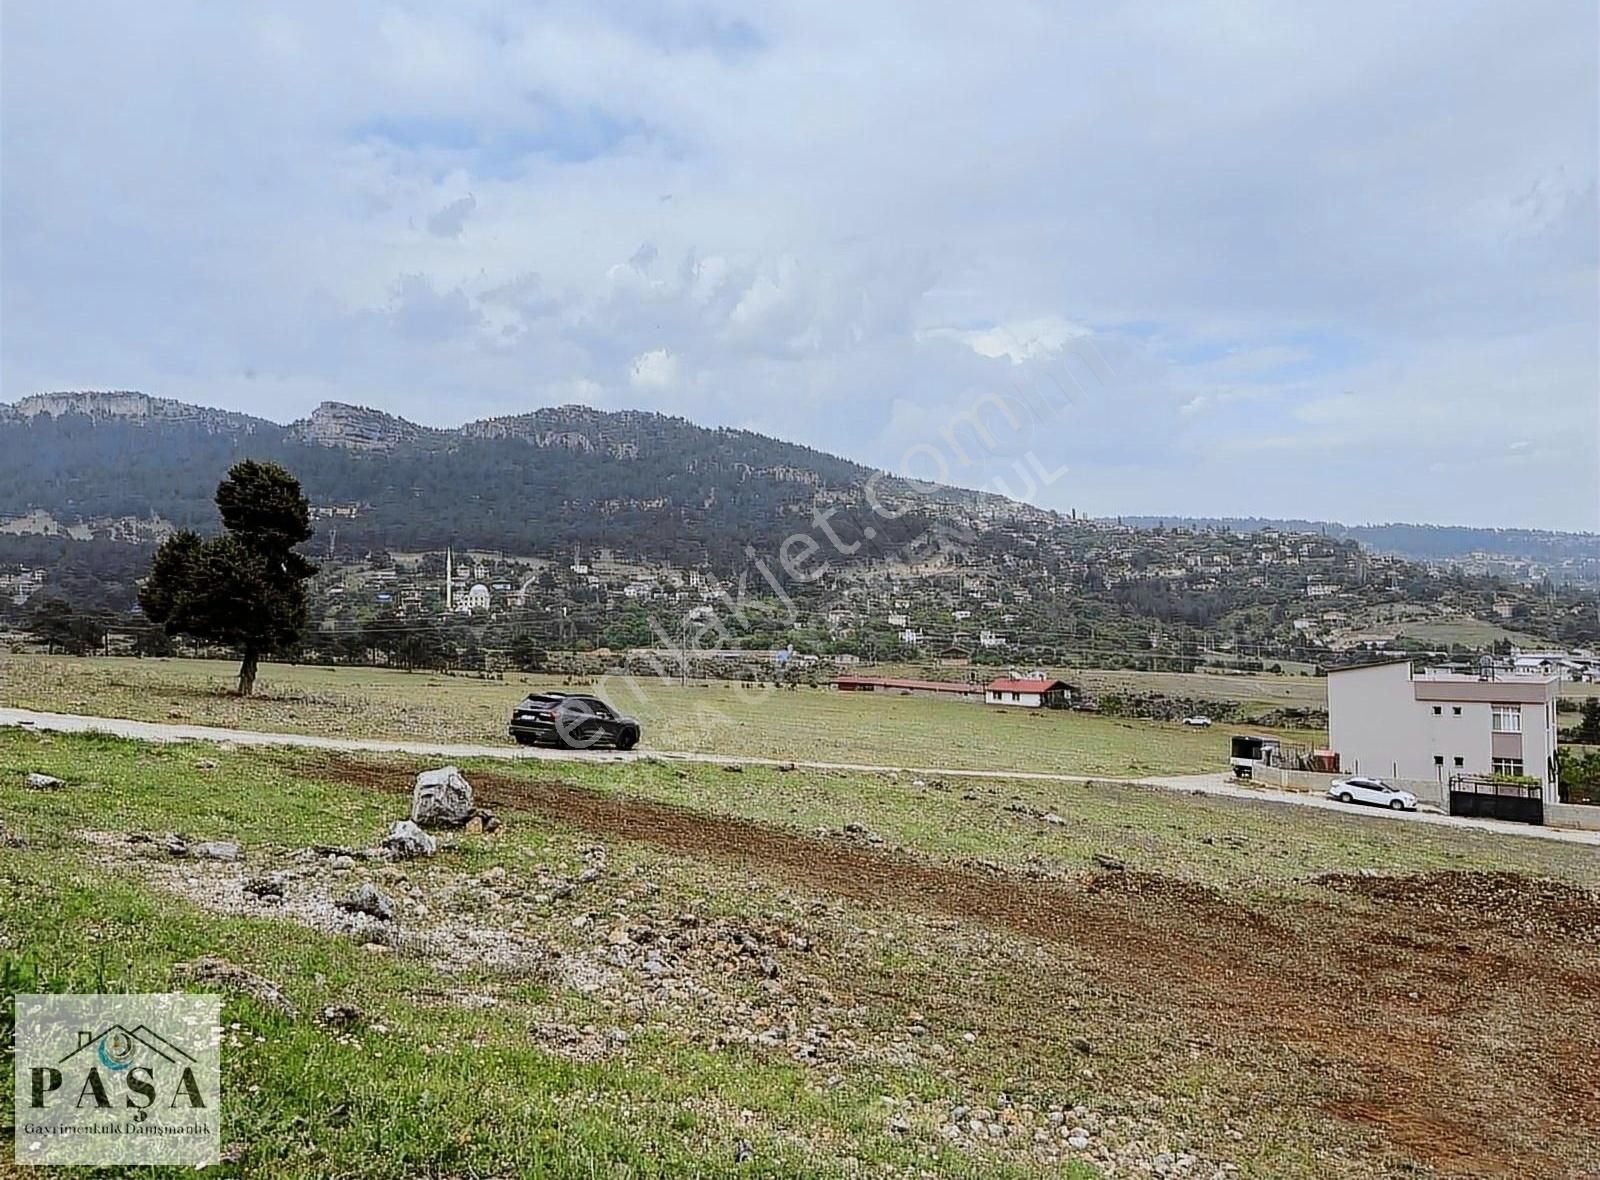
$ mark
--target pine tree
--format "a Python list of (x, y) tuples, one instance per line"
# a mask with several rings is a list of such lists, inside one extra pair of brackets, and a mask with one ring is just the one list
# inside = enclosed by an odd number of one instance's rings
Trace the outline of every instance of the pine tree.
[(261, 656), (292, 647), (307, 624), (308, 602), (304, 582), (316, 572), (315, 565), (293, 550), (312, 536), (308, 503), (295, 477), (278, 465), (246, 460), (235, 465), (217, 489), (215, 498), (226, 532), (208, 540), (191, 531), (178, 532), (161, 545), (139, 597), (144, 614), (167, 631), (233, 647), (242, 653), (237, 692), (242, 696), (252, 695)]

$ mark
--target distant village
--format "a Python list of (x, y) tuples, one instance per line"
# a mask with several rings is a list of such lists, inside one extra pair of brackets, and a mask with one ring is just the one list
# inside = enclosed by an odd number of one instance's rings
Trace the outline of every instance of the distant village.
[[(356, 633), (399, 635), (444, 627), (470, 637), (455, 647), (502, 654), (517, 640), (539, 649), (629, 654), (637, 661), (680, 662), (691, 647), (697, 659), (750, 662), (792, 651), (797, 666), (903, 662), (1012, 669), (1023, 665), (1310, 670), (1355, 659), (1417, 651), (1441, 661), (1493, 658), (1502, 666), (1535, 669), (1576, 681), (1600, 678), (1594, 646), (1539, 641), (1562, 630), (1557, 607), (1530, 571), (1486, 597), (1482, 582), (1466, 583), (1457, 563), (1419, 563), (1368, 552), (1353, 543), (1305, 533), (1167, 530), (1074, 520), (1072, 530), (1033, 530), (1027, 517), (995, 519), (975, 538), (975, 553), (890, 563), (824, 565), (822, 577), (802, 582), (785, 578), (771, 557), (735, 579), (631, 558), (607, 548), (577, 545), (557, 556), (519, 556), (477, 549), (356, 553), (340, 546), (341, 529), (364, 514), (361, 503), (313, 505), (313, 552), (322, 566), (312, 588), (313, 640), (344, 644), (343, 658), (386, 659), (380, 643), (357, 652)], [(0, 569), (0, 604), (19, 609), (48, 592), (48, 570), (14, 566)], [(76, 528), (87, 535), (153, 540), (171, 530), (164, 522), (127, 520)], [(62, 525), (38, 514), (0, 525), (14, 532), (59, 536)]]

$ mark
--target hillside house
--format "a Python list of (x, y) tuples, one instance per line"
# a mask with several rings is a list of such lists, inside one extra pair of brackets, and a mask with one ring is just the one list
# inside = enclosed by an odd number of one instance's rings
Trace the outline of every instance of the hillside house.
[(1035, 708), (1066, 708), (1069, 703), (1069, 686), (1062, 680), (1041, 678), (1013, 679), (1000, 678), (986, 685), (984, 697), (986, 703), (991, 704)]
[(1556, 677), (1489, 670), (1476, 675), (1432, 669), (1416, 674), (1409, 658), (1330, 671), (1327, 678), (1330, 747), (1339, 754), (1341, 767), (1357, 774), (1446, 782), (1456, 775), (1525, 775), (1540, 782), (1547, 802), (1558, 801), (1555, 753), (1557, 747), (1556, 704), (1559, 685)]

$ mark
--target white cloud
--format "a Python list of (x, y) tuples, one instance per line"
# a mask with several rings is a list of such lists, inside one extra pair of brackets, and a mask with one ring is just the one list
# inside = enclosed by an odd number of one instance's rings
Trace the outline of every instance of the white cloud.
[[(1096, 512), (1349, 514), (1600, 527), (1596, 345), (1597, 13), (1556, 0), (1456, 10), (1444, 39), (1434, 11), (1382, 4), (1038, 6), (1015, 0), (984, 6), (776, 4), (753, 14), (718, 0), (650, 12), (581, 3), (333, 6), (293, 0), (242, 17), (196, 1), (126, 9), (60, 0), (7, 7), (0, 76), (0, 397), (67, 385), (136, 386), (288, 418), (337, 395), (439, 422), (577, 398), (753, 427), (885, 465), (990, 392), (1058, 403), (1028, 445), (1074, 474), (1039, 498)], [(1313, 457), (1284, 472), (1263, 464), (1242, 484), (1226, 456), (1259, 438)], [(1471, 468), (1527, 454), (1512, 496)], [(1509, 451), (1503, 407), (1513, 405), (1526, 452)], [(1085, 367), (1085, 341), (1104, 354), (1106, 373)], [(1397, 438), (1415, 462), (1392, 463)]]
[(679, 383), (679, 362), (677, 357), (664, 349), (655, 349), (640, 355), (634, 359), (630, 371), (630, 382), (635, 389), (654, 392), (671, 389)]

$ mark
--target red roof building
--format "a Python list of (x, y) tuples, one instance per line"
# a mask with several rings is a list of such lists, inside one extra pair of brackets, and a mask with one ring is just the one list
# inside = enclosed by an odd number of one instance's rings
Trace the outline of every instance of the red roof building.
[(832, 682), (839, 691), (892, 693), (902, 695), (921, 695), (960, 699), (980, 700), (983, 692), (980, 686), (968, 682), (923, 680), (858, 676), (839, 676)]
[(984, 697), (986, 703), (1024, 707), (1066, 708), (1069, 703), (1069, 686), (1062, 680), (1041, 678), (1011, 679), (1001, 678), (993, 681), (986, 686)]

